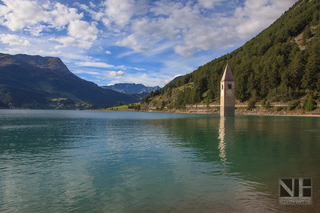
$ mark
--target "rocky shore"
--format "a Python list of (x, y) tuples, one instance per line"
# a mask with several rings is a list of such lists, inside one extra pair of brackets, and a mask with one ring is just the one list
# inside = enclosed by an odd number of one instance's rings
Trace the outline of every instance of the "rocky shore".
[[(287, 111), (287, 110), (280, 108), (273, 108), (269, 109), (261, 108), (255, 108), (250, 110), (243, 108), (236, 108), (235, 113), (237, 115), (245, 115), (266, 116), (299, 116), (316, 117), (320, 117), (320, 108), (310, 112), (305, 111), (300, 109), (298, 110)], [(142, 110), (140, 111), (147, 112), (161, 112), (176, 113), (180, 113), (201, 114), (214, 114), (219, 115), (220, 113), (220, 109), (218, 108), (188, 108), (186, 109), (176, 109), (154, 110)]]

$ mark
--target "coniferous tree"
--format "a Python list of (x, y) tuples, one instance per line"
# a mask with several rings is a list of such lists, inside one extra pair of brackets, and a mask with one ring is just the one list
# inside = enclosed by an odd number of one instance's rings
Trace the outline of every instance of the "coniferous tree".
[(195, 87), (192, 91), (192, 104), (198, 103), (201, 102), (202, 98), (202, 94), (200, 93), (200, 89), (196, 87), (196, 89)]
[(315, 105), (315, 104), (313, 100), (311, 95), (309, 95), (309, 98), (308, 98), (306, 103), (304, 107), (306, 111), (312, 111)]
[(208, 82), (206, 77), (202, 77), (199, 81), (197, 86), (199, 90), (199, 91), (201, 94), (207, 91), (207, 86)]
[(304, 31), (303, 34), (303, 45), (306, 45), (309, 38), (312, 36), (311, 31), (309, 26), (307, 26)]
[(289, 67), (289, 71), (290, 75), (289, 76), (288, 85), (292, 87), (293, 88), (300, 88), (301, 86), (301, 81), (303, 74), (304, 69), (305, 69), (304, 65), (303, 56), (301, 52), (298, 52), (295, 56), (293, 61), (290, 65)]
[(318, 56), (316, 54), (312, 54), (309, 58), (308, 61), (302, 81), (302, 87), (308, 89), (312, 90), (317, 89), (318, 77), (319, 71), (320, 73), (320, 69), (319, 65), (320, 65)]
[(207, 94), (207, 97), (212, 100), (213, 99), (214, 99), (216, 95), (214, 89), (212, 88), (210, 88)]

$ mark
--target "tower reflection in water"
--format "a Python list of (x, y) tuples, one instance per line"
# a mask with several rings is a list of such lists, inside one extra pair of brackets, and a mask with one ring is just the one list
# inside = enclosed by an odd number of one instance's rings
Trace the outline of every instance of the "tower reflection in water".
[(221, 160), (223, 166), (222, 171), (224, 174), (228, 171), (226, 171), (227, 157), (227, 148), (231, 148), (233, 144), (234, 140), (234, 126), (235, 118), (233, 117), (220, 117), (219, 130), (219, 138), (218, 136), (219, 142), (218, 148), (219, 150), (219, 154), (220, 162)]

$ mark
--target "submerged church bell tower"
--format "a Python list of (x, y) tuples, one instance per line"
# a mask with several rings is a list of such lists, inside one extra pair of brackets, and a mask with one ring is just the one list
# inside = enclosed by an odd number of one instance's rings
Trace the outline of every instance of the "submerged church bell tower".
[(222, 78), (221, 80), (220, 91), (221, 89), (220, 108), (220, 116), (235, 116), (235, 81), (232, 74), (228, 64), (227, 64)]

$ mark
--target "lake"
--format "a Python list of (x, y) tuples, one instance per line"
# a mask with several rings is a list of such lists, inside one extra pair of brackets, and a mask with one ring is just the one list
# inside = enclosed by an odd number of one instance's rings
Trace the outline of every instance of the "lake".
[[(277, 117), (241, 116), (222, 118), (216, 115), (206, 115), (130, 112), (75, 111), (33, 110), (0, 110), (0, 212), (187, 212), (320, 212), (320, 118), (296, 117)], [(279, 179), (312, 180), (312, 204), (306, 205), (298, 204), (284, 205), (279, 203)]]

